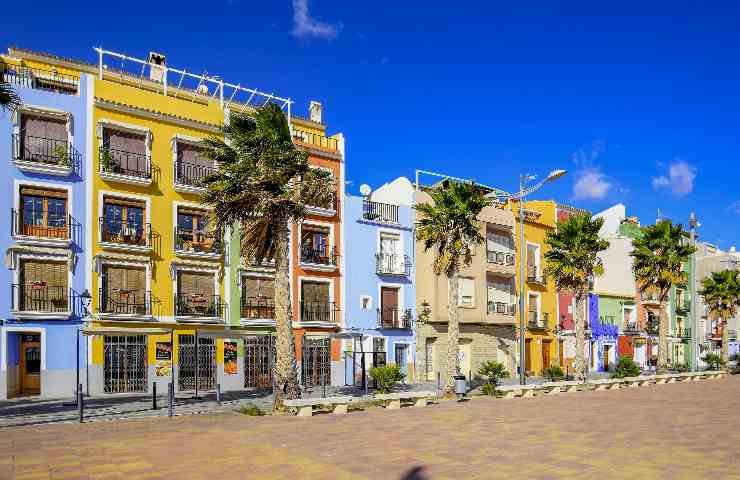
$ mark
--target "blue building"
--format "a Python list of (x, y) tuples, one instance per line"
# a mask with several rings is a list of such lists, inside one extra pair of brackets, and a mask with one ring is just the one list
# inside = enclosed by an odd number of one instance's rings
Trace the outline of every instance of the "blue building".
[[(77, 361), (84, 366), (85, 345), (80, 338), (80, 356), (76, 359), (76, 345), (82, 320), (79, 295), (85, 290), (88, 262), (83, 249), (87, 232), (87, 204), (84, 174), (84, 166), (89, 157), (86, 151), (91, 132), (88, 107), (91, 103), (92, 77), (66, 68), (62, 58), (52, 64), (49, 57), (36, 57), (34, 52), (11, 50), (9, 55), (0, 56), (0, 77), (11, 84), (22, 100), (22, 107), (17, 111), (0, 113), (0, 159), (3, 173), (0, 185), (0, 203), (5, 208), (0, 217), (0, 248), (5, 254), (6, 268), (0, 269), (0, 288), (6, 289), (0, 296), (0, 399), (26, 395), (47, 398), (70, 397), (75, 390)], [(84, 382), (84, 372), (79, 380)]]
[(590, 331), (590, 355), (589, 370), (592, 372), (607, 372), (614, 369), (617, 359), (617, 351), (619, 331), (617, 326), (604, 321), (603, 317), (599, 316), (599, 296), (589, 292), (588, 301), (588, 311)]
[(361, 386), (363, 382), (363, 371), (378, 365), (394, 363), (400, 366), (407, 379), (413, 378), (415, 357), (414, 310), (416, 294), (414, 284), (413, 187), (408, 179), (402, 177), (384, 185), (369, 196), (345, 196), (344, 236), (346, 244), (345, 268), (346, 316), (346, 329), (354, 338), (344, 341), (343, 352), (346, 384)]

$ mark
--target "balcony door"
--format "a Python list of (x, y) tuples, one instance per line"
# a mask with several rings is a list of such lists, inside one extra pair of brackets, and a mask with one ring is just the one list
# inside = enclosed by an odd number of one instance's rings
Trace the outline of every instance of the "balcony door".
[(108, 128), (103, 128), (103, 148), (106, 154), (101, 161), (103, 171), (107, 172), (139, 177), (145, 177), (149, 176), (146, 141), (146, 136), (142, 133), (138, 133)]
[(177, 152), (176, 175), (178, 183), (194, 186), (200, 186), (202, 179), (214, 172), (214, 162), (204, 156), (202, 148), (197, 145), (186, 142), (177, 142)]
[(301, 247), (301, 261), (308, 263), (323, 264), (329, 263), (330, 249), (330, 244), (329, 240), (330, 230), (328, 227), (308, 224), (302, 224)]
[(217, 309), (218, 299), (215, 294), (215, 287), (214, 274), (210, 273), (181, 271), (177, 274), (177, 300), (176, 307), (179, 315), (190, 316), (218, 316)]
[(539, 297), (534, 294), (529, 294), (528, 299), (528, 309), (529, 321), (533, 323), (540, 323), (539, 306)]
[(274, 319), (274, 286), (275, 282), (273, 278), (250, 277), (244, 277), (242, 280), (242, 318), (261, 319)]
[(381, 287), (381, 324), (383, 328), (394, 328), (398, 327), (399, 313), (399, 289), (396, 287)]
[(66, 118), (48, 116), (26, 113), (21, 113), (21, 159), (46, 163), (59, 163), (61, 155), (68, 153), (68, 135)]
[(400, 242), (400, 237), (397, 235), (385, 234), (381, 234), (380, 241), (380, 251), (381, 271), (389, 273), (399, 273), (403, 272), (403, 263)]
[(140, 202), (114, 198), (105, 198), (104, 203), (104, 219), (102, 227), (102, 240), (106, 242), (123, 243), (137, 245), (143, 245), (147, 242), (144, 233), (144, 223), (145, 213), (144, 204)]
[(20, 235), (48, 238), (67, 239), (67, 191), (44, 189), (32, 187), (22, 187), (20, 191), (21, 215), (18, 223), (22, 226)]
[(527, 271), (529, 277), (537, 277), (539, 274), (539, 246), (535, 245), (527, 244), (526, 254), (527, 256)]
[(147, 314), (146, 281), (146, 273), (144, 268), (136, 268), (113, 265), (106, 265), (103, 269), (103, 285), (101, 301), (102, 312), (120, 314), (134, 314), (143, 315)]
[(304, 281), (301, 285), (301, 321), (333, 322), (333, 306), (330, 300), (330, 284), (326, 282)]
[(177, 224), (176, 247), (179, 250), (202, 252), (212, 252), (214, 245), (214, 237), (212, 233), (208, 228), (208, 212), (200, 210), (185, 208), (179, 208), (177, 215)]
[(487, 287), (487, 297), (490, 313), (510, 313), (513, 302), (514, 294), (514, 290), (513, 279), (498, 277), (489, 275)]
[(19, 310), (24, 311), (55, 312), (64, 312), (69, 310), (68, 297), (68, 275), (66, 262), (52, 262), (33, 260), (26, 260), (21, 262), (19, 278), (18, 298)]

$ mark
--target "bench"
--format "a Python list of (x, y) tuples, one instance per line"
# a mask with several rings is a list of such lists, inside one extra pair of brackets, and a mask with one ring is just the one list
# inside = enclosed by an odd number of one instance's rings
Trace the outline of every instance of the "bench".
[(590, 380), (587, 384), (595, 386), (595, 391), (610, 390), (616, 390), (621, 388), (621, 384), (623, 383), (623, 379), (596, 379), (594, 380)]
[(660, 375), (656, 375), (654, 376), (656, 384), (676, 383), (677, 376), (673, 374), (662, 374)]
[(313, 407), (324, 405), (328, 405), (333, 407), (333, 413), (338, 415), (347, 414), (348, 408), (348, 404), (352, 397), (348, 396), (342, 396), (338, 397), (315, 398), (303, 399), (286, 400), (282, 403), (287, 407), (298, 408), (297, 416), (302, 417), (311, 417), (313, 413)]
[[(554, 395), (559, 394), (564, 391), (566, 393), (577, 391), (579, 388), (579, 386), (583, 386), (583, 383), (579, 381), (561, 381), (557, 382), (546, 382), (541, 385), (545, 395)], [(562, 387), (565, 390), (561, 390)]]
[(711, 371), (710, 370), (702, 372), (703, 376), (707, 378), (708, 379), (718, 379), (722, 377), (723, 372), (721, 371)]
[(648, 385), (652, 379), (652, 377), (640, 376), (635, 376), (633, 377), (626, 377), (622, 380), (626, 386), (630, 388), (637, 388), (641, 386)]
[(540, 387), (536, 385), (509, 385), (505, 386), (499, 386), (496, 390), (503, 393), (502, 398), (507, 399), (512, 399), (519, 395), (523, 398), (529, 398), (534, 397), (535, 390)]
[(389, 409), (400, 409), (402, 400), (414, 400), (414, 407), (422, 407), (426, 406), (429, 398), (436, 398), (437, 396), (436, 392), (428, 391), (420, 391), (418, 392), (403, 392), (384, 394), (377, 394), (372, 397), (376, 400), (387, 401), (386, 408)]

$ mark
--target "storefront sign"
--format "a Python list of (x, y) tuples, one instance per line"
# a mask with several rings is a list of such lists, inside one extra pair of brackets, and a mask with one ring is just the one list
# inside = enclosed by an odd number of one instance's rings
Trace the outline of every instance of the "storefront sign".
[(237, 353), (238, 345), (236, 341), (224, 341), (224, 373), (226, 374), (233, 375), (237, 374)]
[(169, 342), (156, 342), (156, 364), (155, 368), (156, 372), (156, 376), (161, 377), (170, 376), (172, 368), (172, 344)]

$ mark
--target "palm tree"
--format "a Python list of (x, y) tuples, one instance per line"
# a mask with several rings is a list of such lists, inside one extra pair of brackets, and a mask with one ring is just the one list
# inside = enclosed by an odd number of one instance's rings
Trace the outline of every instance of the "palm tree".
[(634, 240), (631, 255), (634, 259), (634, 272), (641, 293), (647, 293), (656, 294), (661, 306), (658, 313), (659, 329), (657, 369), (665, 369), (667, 365), (668, 342), (667, 344), (669, 320), (667, 314), (669, 293), (673, 285), (687, 282), (687, 274), (683, 271), (682, 266), (696, 250), (686, 240), (687, 235), (680, 224), (673, 225), (669, 219), (644, 228), (641, 236)]
[(250, 115), (232, 113), (223, 130), (224, 139), (212, 137), (202, 141), (205, 155), (219, 164), (217, 171), (203, 180), (204, 192), (201, 199), (203, 203), (213, 207), (212, 223), (216, 232), (222, 236), (234, 225), (240, 226), (240, 255), (247, 263), (274, 260), (275, 272), (276, 361), (274, 368), (276, 391), (274, 408), (280, 408), (284, 399), (300, 398), (300, 393), (295, 356), (295, 343), (291, 327), (289, 260), (289, 225), (296, 225), (304, 218), (307, 204), (318, 205), (330, 200), (337, 188), (329, 172), (309, 168), (307, 152), (298, 149), (294, 146), (286, 117), (277, 105), (269, 104)]
[(20, 97), (17, 94), (13, 89), (9, 83), (5, 82), (0, 72), (0, 109), (12, 111), (16, 110), (20, 107), (21, 103)]
[(702, 280), (702, 289), (699, 293), (703, 298), (708, 308), (708, 313), (721, 321), (722, 325), (722, 359), (727, 363), (728, 357), (728, 344), (729, 338), (727, 326), (728, 319), (736, 315), (738, 306), (740, 306), (740, 278), (737, 271), (731, 270), (726, 270), (713, 273)]
[(441, 185), (434, 188), (429, 192), (434, 203), (420, 203), (413, 207), (419, 214), (416, 228), (417, 232), (417, 240), (422, 241), (426, 252), (434, 247), (436, 253), (432, 267), (435, 275), (446, 275), (448, 282), (448, 340), (446, 392), (454, 393), (454, 377), (459, 371), (459, 327), (458, 304), (459, 272), (462, 266), (471, 265), (474, 246), (484, 243), (484, 237), (480, 234), (477, 216), (489, 203), (480, 188), (471, 183), (464, 183), (445, 181)]
[(565, 220), (558, 221), (556, 230), (547, 233), (545, 241), (550, 248), (544, 255), (547, 263), (546, 272), (554, 279), (556, 287), (559, 291), (565, 291), (573, 294), (576, 301), (575, 311), (576, 355), (574, 368), (577, 380), (586, 380), (586, 367), (585, 354), (588, 293), (594, 276), (601, 276), (605, 270), (598, 254), (609, 247), (609, 242), (599, 237), (599, 231), (605, 221), (601, 218), (594, 219), (588, 213), (571, 216)]

